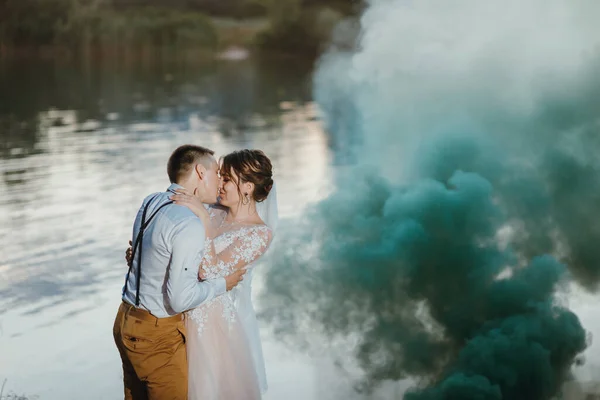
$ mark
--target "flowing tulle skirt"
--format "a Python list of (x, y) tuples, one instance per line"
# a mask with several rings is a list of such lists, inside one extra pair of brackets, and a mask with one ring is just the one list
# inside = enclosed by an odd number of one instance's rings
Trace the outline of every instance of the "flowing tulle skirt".
[[(253, 400), (261, 398), (259, 381), (248, 341), (239, 317), (235, 314), (232, 321), (228, 321), (223, 315), (223, 306), (219, 301), (202, 307), (202, 319), (193, 318), (188, 314), (186, 319), (187, 333), (187, 350), (189, 374), (188, 387), (188, 400)], [(202, 332), (198, 330), (198, 320), (202, 325)], [(190, 313), (198, 312), (193, 309)]]

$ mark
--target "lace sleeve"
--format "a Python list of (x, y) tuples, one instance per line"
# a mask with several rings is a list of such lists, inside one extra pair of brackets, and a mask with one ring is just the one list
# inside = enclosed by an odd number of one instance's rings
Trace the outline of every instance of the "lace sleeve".
[(245, 267), (253, 262), (261, 256), (267, 249), (272, 239), (272, 233), (271, 229), (265, 226), (241, 228), (232, 239), (230, 244), (222, 251), (217, 254), (214, 249), (214, 244), (211, 240), (201, 264), (201, 268), (205, 273), (207, 279), (219, 276), (224, 276), (234, 271)]

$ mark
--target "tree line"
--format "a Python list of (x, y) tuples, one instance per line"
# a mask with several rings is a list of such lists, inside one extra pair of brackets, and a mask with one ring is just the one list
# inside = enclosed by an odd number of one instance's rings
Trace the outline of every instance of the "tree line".
[(261, 18), (266, 21), (264, 28), (257, 32), (243, 32), (252, 36), (255, 44), (262, 48), (283, 51), (315, 52), (332, 24), (339, 19), (357, 12), (360, 0), (170, 0), (166, 2), (162, 0), (0, 0), (0, 49), (25, 47), (56, 46), (77, 49), (95, 47), (113, 47), (168, 46), (216, 49), (221, 43), (221, 30), (218, 20), (224, 18), (240, 21)]

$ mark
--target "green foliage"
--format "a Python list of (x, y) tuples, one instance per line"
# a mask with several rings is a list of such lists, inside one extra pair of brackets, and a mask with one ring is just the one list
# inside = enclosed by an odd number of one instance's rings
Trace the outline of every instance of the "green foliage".
[(103, 10), (91, 13), (82, 13), (73, 17), (68, 24), (61, 26), (58, 32), (59, 42), (80, 41), (82, 33), (94, 43), (105, 44), (117, 43), (129, 45), (147, 44), (154, 46), (191, 46), (214, 47), (217, 42), (217, 35), (211, 20), (203, 14), (197, 13), (185, 13), (177, 11), (149, 7), (141, 9), (118, 12), (111, 10)]
[(317, 37), (303, 24), (299, 21), (295, 21), (284, 25), (279, 25), (260, 33), (256, 39), (256, 43), (261, 49), (272, 51), (286, 53), (301, 53), (305, 55), (313, 56), (317, 55), (320, 47), (320, 43)]
[(258, 46), (263, 49), (271, 51), (306, 55), (307, 56), (316, 57), (330, 38), (331, 32), (335, 25), (344, 18), (345, 14), (334, 8), (323, 6), (315, 6), (308, 8), (304, 6), (301, 0), (286, 0), (279, 2), (275, 1), (271, 3), (269, 16), (270, 20), (270, 28), (259, 35), (256, 40)]
[(52, 44), (54, 37), (56, 24), (65, 23), (68, 18), (70, 6), (69, 1), (59, 0), (45, 0), (41, 1), (31, 0), (0, 0), (0, 42), (4, 43), (21, 44)]
[[(226, 17), (240, 19), (261, 17), (266, 14), (266, 8), (262, 0), (168, 0), (168, 8), (172, 10), (195, 12), (200, 12), (207, 15), (215, 17)], [(160, 7), (165, 8), (166, 0), (112, 0), (113, 7), (118, 10), (129, 9), (137, 9), (147, 7)]]
[(186, 46), (215, 47), (218, 41), (217, 34), (210, 18), (201, 13), (175, 9), (176, 8), (140, 7), (116, 10), (104, 0), (85, 2), (78, 0), (67, 1), (63, 0), (0, 0), (0, 42), (10, 45), (31, 45), (35, 46), (56, 44), (70, 46), (100, 44), (121, 45)]
[[(24, 46), (32, 47), (57, 45), (74, 49), (87, 49), (97, 45), (124, 48), (129, 46), (160, 47), (181, 47), (213, 49), (219, 45), (244, 42), (248, 43), (246, 36), (256, 37), (255, 43), (267, 50), (307, 55), (316, 55), (327, 40), (334, 24), (345, 15), (356, 13), (359, 0), (171, 0), (167, 2), (163, 0), (0, 0), (0, 48)], [(220, 30), (213, 22), (212, 17), (224, 17), (238, 20), (265, 16), (268, 20), (268, 27), (257, 36), (257, 29)], [(323, 19), (322, 14), (327, 14), (328, 18)]]

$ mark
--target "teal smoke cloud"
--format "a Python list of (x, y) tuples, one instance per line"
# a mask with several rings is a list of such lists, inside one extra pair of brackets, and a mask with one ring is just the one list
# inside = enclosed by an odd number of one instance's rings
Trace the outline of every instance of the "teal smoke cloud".
[(336, 162), (354, 167), (337, 171), (330, 196), (309, 208), (283, 237), (265, 278), (268, 289), (262, 297), (262, 314), (283, 338), (301, 340), (306, 332), (319, 331), (328, 338), (351, 337), (358, 345), (350, 350), (364, 372), (367, 389), (385, 380), (418, 378), (419, 385), (404, 395), (407, 400), (460, 399), (552, 399), (587, 345), (586, 333), (577, 317), (558, 298), (572, 279), (588, 290), (596, 290), (600, 278), (600, 224), (592, 217), (600, 214), (600, 122), (597, 112), (600, 102), (600, 53), (597, 46), (600, 31), (590, 16), (600, 10), (597, 2), (481, 2), (473, 0), (416, 2), (383, 0), (370, 2), (361, 21), (363, 31), (355, 54), (342, 54), (332, 50), (321, 59), (315, 78), (315, 94), (334, 144)]
[[(359, 333), (361, 338), (356, 355), (370, 382), (424, 375), (442, 380), (423, 392), (407, 394), (406, 399), (504, 399), (546, 399), (555, 394), (577, 355), (586, 348), (586, 335), (576, 315), (555, 301), (554, 293), (567, 277), (566, 267), (548, 255), (534, 258), (525, 265), (519, 265), (516, 254), (508, 248), (498, 247), (497, 231), (503, 222), (502, 212), (494, 201), (492, 185), (478, 174), (457, 172), (445, 183), (430, 179), (405, 187), (393, 186), (376, 175), (364, 173), (352, 181), (359, 194), (338, 191), (315, 207), (305, 222), (311, 237), (296, 237), (287, 251), (276, 254), (267, 283), (270, 292), (264, 300), (273, 307), (263, 314), (286, 333), (294, 333), (306, 319), (330, 335)], [(419, 315), (420, 304), (426, 306), (431, 322)]]

